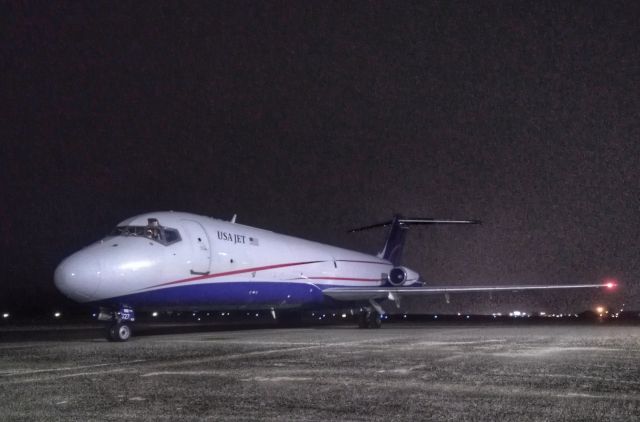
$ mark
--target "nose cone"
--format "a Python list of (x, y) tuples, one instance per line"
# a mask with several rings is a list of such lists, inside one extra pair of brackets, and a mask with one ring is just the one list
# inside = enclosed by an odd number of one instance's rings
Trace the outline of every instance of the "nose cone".
[(101, 279), (101, 273), (100, 262), (87, 251), (83, 250), (76, 253), (63, 260), (56, 269), (54, 275), (54, 281), (57, 288), (66, 296), (78, 302), (87, 302), (93, 300)]

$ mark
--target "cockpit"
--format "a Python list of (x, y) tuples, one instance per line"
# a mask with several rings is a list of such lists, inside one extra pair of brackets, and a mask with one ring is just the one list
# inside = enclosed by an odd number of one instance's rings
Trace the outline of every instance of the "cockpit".
[(109, 236), (142, 237), (152, 240), (166, 246), (181, 241), (181, 237), (179, 231), (176, 229), (162, 226), (156, 218), (149, 218), (147, 226), (133, 226), (129, 225), (125, 226), (118, 226), (111, 232)]

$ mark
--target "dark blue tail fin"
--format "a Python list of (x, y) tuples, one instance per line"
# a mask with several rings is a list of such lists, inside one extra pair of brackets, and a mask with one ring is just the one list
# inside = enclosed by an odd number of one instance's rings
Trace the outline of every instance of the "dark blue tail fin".
[(400, 265), (403, 251), (406, 232), (411, 225), (434, 224), (479, 224), (480, 220), (448, 220), (429, 218), (414, 218), (406, 219), (397, 213), (390, 221), (375, 224), (355, 229), (350, 230), (350, 232), (360, 231), (378, 227), (383, 227), (390, 226), (386, 241), (384, 247), (378, 256), (389, 261), (394, 265)]
[(401, 223), (402, 219), (402, 215), (396, 214), (392, 219), (390, 227), (384, 247), (378, 255), (384, 259), (386, 259), (398, 266), (401, 260), (404, 247), (406, 233), (409, 227)]

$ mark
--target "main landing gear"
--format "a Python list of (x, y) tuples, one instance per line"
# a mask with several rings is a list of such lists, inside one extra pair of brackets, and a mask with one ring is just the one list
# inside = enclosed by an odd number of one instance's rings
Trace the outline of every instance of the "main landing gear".
[(367, 307), (360, 310), (358, 317), (358, 328), (380, 328), (382, 324), (382, 319), (380, 314), (376, 310)]
[(370, 299), (368, 305), (361, 307), (358, 316), (358, 328), (380, 328), (382, 324), (382, 316), (386, 314), (384, 310), (379, 303), (372, 299)]
[(106, 331), (106, 339), (115, 342), (123, 342), (129, 340), (133, 333), (132, 325), (135, 320), (135, 315), (133, 310), (129, 308), (123, 307), (117, 311), (101, 310), (99, 314), (98, 319), (102, 321), (110, 321)]

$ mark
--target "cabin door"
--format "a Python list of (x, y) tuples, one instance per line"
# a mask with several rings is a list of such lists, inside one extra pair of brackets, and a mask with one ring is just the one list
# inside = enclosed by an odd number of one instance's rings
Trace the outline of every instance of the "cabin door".
[(189, 220), (183, 220), (183, 225), (187, 239), (191, 246), (191, 256), (190, 260), (191, 268), (191, 274), (198, 275), (204, 275), (209, 274), (210, 269), (211, 253), (210, 243), (207, 234), (202, 225), (197, 222)]

